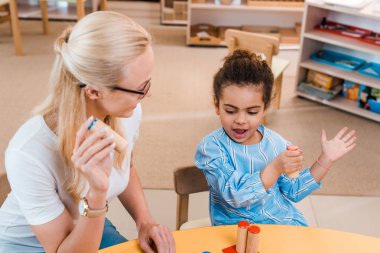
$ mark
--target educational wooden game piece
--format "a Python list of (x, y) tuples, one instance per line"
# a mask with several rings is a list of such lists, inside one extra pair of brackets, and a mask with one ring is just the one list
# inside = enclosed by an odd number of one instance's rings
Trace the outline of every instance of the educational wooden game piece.
[(222, 249), (222, 252), (225, 253), (237, 253), (236, 249), (236, 245), (232, 245), (232, 246)]
[(95, 132), (96, 132), (106, 127), (107, 127), (107, 132), (110, 136), (111, 133), (114, 137), (114, 140), (116, 145), (115, 150), (120, 153), (121, 152), (127, 148), (128, 142), (121, 136), (113, 130), (110, 127), (100, 120), (96, 118), (91, 122), (91, 123), (88, 128), (90, 131)]
[[(291, 178), (297, 178), (299, 175), (299, 171), (295, 171), (297, 172), (294, 172), (290, 174), (287, 175)], [(290, 150), (295, 151), (299, 149), (297, 146), (296, 146), (290, 145), (292, 146), (287, 146), (287, 150)]]
[(245, 253), (258, 253), (259, 247), (259, 237), (260, 229), (258, 226), (252, 225), (248, 228), (248, 232), (246, 249)]
[(243, 220), (238, 222), (237, 233), (237, 234), (236, 253), (245, 253), (247, 237), (247, 232), (250, 224), (249, 223), (249, 222)]

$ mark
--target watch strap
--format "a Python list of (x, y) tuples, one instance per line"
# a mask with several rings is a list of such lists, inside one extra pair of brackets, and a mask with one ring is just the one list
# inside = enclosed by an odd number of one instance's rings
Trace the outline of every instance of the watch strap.
[(93, 218), (101, 216), (107, 213), (108, 209), (108, 201), (106, 201), (106, 205), (104, 208), (100, 209), (92, 209), (89, 207), (87, 199), (84, 197), (82, 198), (84, 206), (83, 210), (83, 214), (82, 215), (86, 217)]

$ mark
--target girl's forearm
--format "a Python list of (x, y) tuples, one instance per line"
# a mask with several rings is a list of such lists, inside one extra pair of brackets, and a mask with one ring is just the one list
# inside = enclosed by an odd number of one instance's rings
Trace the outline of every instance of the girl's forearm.
[(332, 167), (333, 163), (327, 156), (322, 153), (321, 153), (318, 158), (311, 167), (310, 169), (310, 173), (312, 174), (314, 178), (317, 183), (320, 183), (322, 180), (326, 175), (330, 169)]
[(266, 191), (271, 188), (276, 181), (277, 181), (281, 174), (276, 170), (272, 164), (273, 163), (270, 163), (261, 171), (260, 175), (262, 183)]

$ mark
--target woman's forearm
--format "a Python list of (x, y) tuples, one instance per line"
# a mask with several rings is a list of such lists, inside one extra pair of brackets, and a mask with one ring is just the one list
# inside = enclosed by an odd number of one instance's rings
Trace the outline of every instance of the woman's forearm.
[[(106, 214), (96, 217), (87, 217), (79, 215), (77, 222), (74, 228), (61, 244), (57, 252), (98, 252), (103, 233), (105, 218)], [(103, 208), (106, 206), (107, 202), (105, 193), (95, 193), (90, 190), (86, 196), (87, 201), (89, 209), (98, 210)]]
[(138, 229), (140, 228), (141, 224), (148, 222), (151, 223), (156, 223), (151, 215), (144, 195), (139, 178), (133, 166), (131, 164), (130, 173), (130, 177), (128, 185), (124, 192), (119, 195), (119, 199), (123, 205), (135, 221)]

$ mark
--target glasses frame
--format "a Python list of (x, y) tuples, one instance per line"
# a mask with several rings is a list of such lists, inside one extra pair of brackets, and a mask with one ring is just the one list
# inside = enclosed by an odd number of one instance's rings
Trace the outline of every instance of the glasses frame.
[(126, 92), (137, 94), (139, 94), (140, 95), (139, 100), (142, 100), (146, 95), (149, 91), (151, 84), (151, 77), (150, 79), (144, 82), (144, 86), (142, 90), (143, 91), (133, 90), (121, 87), (117, 85), (108, 86), (111, 88), (111, 89)]
[[(151, 84), (151, 77), (150, 79), (144, 82), (144, 86), (142, 91), (134, 90), (121, 87), (117, 85), (113, 85), (109, 86), (108, 87), (114, 90), (118, 90), (121, 91), (135, 94), (139, 94), (140, 95), (139, 100), (142, 100), (146, 95), (149, 91)], [(80, 88), (82, 88), (86, 86), (86, 84), (80, 84)]]

